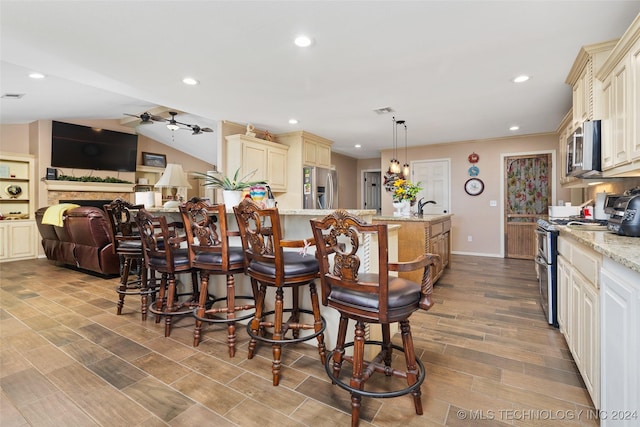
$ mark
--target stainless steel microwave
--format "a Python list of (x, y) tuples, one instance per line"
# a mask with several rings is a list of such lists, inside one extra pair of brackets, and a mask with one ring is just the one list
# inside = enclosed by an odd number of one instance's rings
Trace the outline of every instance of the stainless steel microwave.
[(567, 140), (566, 160), (566, 176), (582, 177), (582, 178), (598, 176), (602, 174), (601, 161), (601, 120), (593, 120), (585, 122), (572, 133)]

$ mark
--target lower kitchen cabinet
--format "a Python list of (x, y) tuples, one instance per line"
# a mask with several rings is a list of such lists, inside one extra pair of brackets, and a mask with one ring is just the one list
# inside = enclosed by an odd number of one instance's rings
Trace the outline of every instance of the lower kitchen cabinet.
[[(431, 269), (431, 275), (432, 283), (436, 283), (450, 263), (451, 243), (451, 215), (427, 215), (419, 219), (414, 217), (403, 219), (393, 217), (374, 217), (374, 222), (381, 222), (400, 225), (398, 233), (399, 244), (398, 249), (398, 260), (403, 261), (410, 261), (425, 253), (432, 253), (440, 255), (441, 262), (435, 268)], [(419, 283), (422, 281), (422, 271), (399, 272), (400, 277)]]
[(640, 426), (640, 369), (638, 359), (640, 352), (640, 274), (606, 258), (601, 271), (601, 327), (602, 337), (601, 360), (602, 378), (604, 379), (601, 397), (601, 426)]
[(595, 407), (600, 408), (600, 288), (599, 274), (603, 256), (573, 240), (560, 236), (558, 240), (558, 311), (560, 331), (563, 334)]
[(35, 220), (5, 220), (0, 222), (0, 262), (30, 259), (36, 258), (38, 251), (38, 235)]

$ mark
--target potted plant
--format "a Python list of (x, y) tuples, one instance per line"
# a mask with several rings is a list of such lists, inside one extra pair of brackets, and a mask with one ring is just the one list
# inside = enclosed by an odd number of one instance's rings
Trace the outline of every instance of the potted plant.
[(225, 203), (230, 206), (235, 206), (241, 201), (242, 191), (256, 185), (267, 183), (263, 180), (251, 181), (247, 180), (252, 177), (257, 171), (256, 169), (238, 179), (240, 168), (238, 168), (232, 177), (226, 176), (219, 172), (215, 172), (215, 175), (211, 175), (203, 173), (193, 172), (194, 178), (204, 180), (203, 185), (223, 189), (223, 199)]

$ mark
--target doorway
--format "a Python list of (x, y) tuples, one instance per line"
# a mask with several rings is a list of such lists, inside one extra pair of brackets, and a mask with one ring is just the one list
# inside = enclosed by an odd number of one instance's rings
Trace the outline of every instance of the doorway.
[(428, 160), (411, 162), (411, 180), (415, 183), (420, 182), (423, 188), (417, 195), (417, 200), (424, 198), (423, 202), (428, 201), (433, 201), (436, 203), (430, 203), (423, 206), (423, 214), (439, 214), (450, 213), (450, 159), (437, 159), (435, 160)]
[(506, 258), (534, 259), (537, 249), (535, 234), (538, 219), (548, 214), (548, 207), (552, 198), (552, 184), (554, 173), (552, 153), (539, 153), (537, 154), (509, 155), (504, 158), (504, 222), (505, 226), (504, 245)]
[(363, 209), (375, 209), (379, 216), (381, 213), (381, 194), (382, 190), (381, 179), (381, 172), (379, 171), (363, 171)]

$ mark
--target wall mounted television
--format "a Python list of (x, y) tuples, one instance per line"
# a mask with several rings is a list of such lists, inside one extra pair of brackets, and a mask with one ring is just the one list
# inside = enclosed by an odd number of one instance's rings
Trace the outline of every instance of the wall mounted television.
[(138, 135), (66, 123), (53, 121), (52, 125), (51, 166), (59, 168), (71, 168), (97, 170), (105, 170), (125, 172), (135, 172), (136, 167)]

